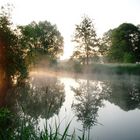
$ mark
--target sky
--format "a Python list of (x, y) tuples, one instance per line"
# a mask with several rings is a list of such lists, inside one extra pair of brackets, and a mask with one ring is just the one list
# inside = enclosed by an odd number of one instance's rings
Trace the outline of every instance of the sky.
[(104, 34), (103, 33), (109, 30), (117, 27), (121, 24), (125, 22), (130, 23), (136, 25), (140, 24), (140, 0), (0, 0), (0, 6), (4, 5), (7, 3), (13, 4), (14, 8), (12, 14), (12, 20), (15, 25), (24, 25), (28, 24), (33, 21), (42, 21), (46, 20), (51, 22), (52, 24), (56, 24), (59, 30), (64, 38), (64, 53), (62, 58), (64, 59), (69, 58), (73, 51), (74, 46), (71, 42), (72, 38), (73, 33), (74, 35), (75, 25), (80, 23), (81, 21), (81, 17), (85, 15), (89, 16), (93, 21), (93, 23), (95, 27), (97, 35), (100, 37)]

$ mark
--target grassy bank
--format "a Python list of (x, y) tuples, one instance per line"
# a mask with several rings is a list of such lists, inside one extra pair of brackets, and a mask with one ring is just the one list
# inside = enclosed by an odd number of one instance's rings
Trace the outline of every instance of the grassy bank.
[(95, 64), (91, 66), (90, 67), (92, 73), (103, 74), (113, 74), (111, 75), (116, 74), (120, 75), (124, 74), (135, 75), (140, 75), (140, 65), (136, 64)]
[(65, 64), (58, 65), (57, 70), (60, 71), (70, 72), (81, 73), (86, 73), (88, 72), (92, 74), (92, 73), (95, 74), (107, 74), (112, 75), (116, 74), (118, 75), (127, 74), (132, 75), (130, 74), (135, 75), (140, 75), (140, 64), (89, 64), (88, 68), (86, 65), (74, 64), (65, 63)]

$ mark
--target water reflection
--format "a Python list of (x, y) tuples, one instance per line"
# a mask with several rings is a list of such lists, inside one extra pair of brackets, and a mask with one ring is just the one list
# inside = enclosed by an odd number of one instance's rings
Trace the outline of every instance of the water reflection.
[[(133, 115), (133, 112), (128, 110), (140, 109), (140, 77), (132, 76), (124, 76), (108, 77), (104, 79), (100, 77), (100, 80), (95, 79), (91, 80), (85, 79), (79, 79), (76, 83), (74, 78), (69, 81), (65, 81), (69, 79), (67, 77), (66, 80), (61, 80), (61, 78), (52, 77), (48, 77), (44, 75), (32, 75), (28, 81), (12, 88), (13, 89), (8, 90), (7, 102), (7, 106), (15, 113), (15, 118), (23, 119), (27, 122), (30, 121), (32, 125), (34, 133), (36, 133), (35, 126), (39, 126), (39, 120), (47, 120), (51, 118), (56, 114), (59, 115), (60, 121), (61, 122), (65, 115), (64, 114), (63, 109), (67, 110), (67, 112), (73, 112), (68, 116), (77, 116), (75, 122), (72, 122), (72, 133), (76, 123), (80, 130), (81, 129), (88, 139), (93, 139), (92, 134), (96, 136), (98, 132), (98, 136), (102, 136), (105, 140), (109, 140), (104, 136), (107, 136), (107, 133), (115, 140), (118, 138), (116, 132), (120, 133), (119, 128), (123, 127), (126, 131), (130, 132), (129, 127), (125, 128), (126, 124), (122, 126), (123, 122), (121, 118), (122, 112), (125, 114), (125, 120), (129, 126), (130, 122), (135, 120), (139, 121), (138, 117), (134, 117), (137, 115)], [(13, 122), (10, 126), (13, 130), (17, 130), (20, 126), (18, 123)], [(97, 127), (100, 127), (104, 133), (105, 134), (101, 134), (100, 130), (96, 130)], [(110, 102), (108, 107), (104, 101)], [(103, 111), (102, 116), (100, 110), (107, 110), (107, 112)], [(128, 120), (126, 118), (126, 117), (132, 113)], [(117, 120), (117, 122), (111, 122), (111, 120)], [(120, 119), (116, 117), (121, 115)], [(139, 134), (135, 135), (140, 138)], [(80, 125), (78, 125), (82, 123), (82, 129)], [(116, 113), (112, 114), (113, 110)], [(137, 130), (140, 129), (137, 125)], [(128, 134), (132, 136), (132, 133)], [(136, 113), (139, 114), (137, 110)], [(123, 136), (126, 136), (124, 133)], [(133, 136), (134, 139), (136, 136)], [(113, 132), (111, 133), (107, 131)], [(103, 124), (104, 126), (100, 125)], [(103, 139), (100, 137), (101, 140)]]
[(75, 93), (75, 101), (73, 105), (72, 106), (75, 113), (76, 117), (77, 115), (78, 121), (81, 121), (83, 126), (83, 131), (84, 135), (86, 130), (88, 131), (88, 140), (90, 136), (90, 130), (93, 125), (95, 125), (99, 124), (98, 120), (97, 119), (98, 115), (98, 111), (101, 106), (103, 105), (102, 102), (104, 95), (103, 95), (99, 85), (101, 83), (99, 82), (95, 82), (87, 80), (88, 81), (78, 82), (80, 87), (76, 88), (72, 87), (72, 89)]
[(37, 117), (45, 118), (47, 119), (51, 117), (55, 114), (58, 114), (63, 102), (64, 102), (64, 96), (65, 98), (64, 89), (63, 83), (62, 85), (56, 78), (47, 78), (46, 81), (47, 82), (39, 80), (39, 84), (37, 80), (35, 79), (33, 80), (30, 86), (26, 85), (25, 86), (20, 88), (19, 90), (20, 92), (18, 97), (18, 101), (21, 106), (23, 107), (24, 111), (24, 113), (34, 118), (39, 118)]
[[(72, 87), (72, 89), (75, 94), (75, 100), (72, 106), (72, 110), (73, 109), (78, 121), (82, 122), (83, 128), (83, 133), (86, 134), (88, 139), (91, 139), (95, 136), (91, 138), (90, 133), (91, 130), (93, 134), (94, 133), (92, 128), (95, 125), (103, 123), (99, 121), (98, 118), (99, 109), (104, 107), (106, 106), (102, 103), (106, 100), (110, 102), (110, 103), (120, 107), (123, 111), (127, 111), (136, 109), (136, 108), (140, 109), (140, 77), (134, 77), (136, 76), (131, 77), (127, 76), (118, 77), (120, 76), (113, 78), (109, 78), (101, 81), (93, 80), (80, 80), (78, 88)], [(117, 136), (113, 135), (112, 138), (117, 139)], [(115, 126), (112, 126), (112, 129), (114, 129)], [(115, 117), (114, 115), (108, 117)]]
[(139, 108), (140, 110), (140, 81), (139, 77), (125, 77), (125, 76), (118, 79), (118, 78), (108, 81), (105, 81), (104, 84), (105, 84), (103, 92), (108, 95), (110, 95), (105, 98), (108, 100), (108, 101), (118, 106), (125, 111), (133, 110), (137, 108)]
[[(60, 81), (55, 78), (49, 78), (49, 77), (45, 79), (41, 79), (31, 78), (33, 79), (29, 82), (31, 83), (26, 82), (15, 88), (14, 88), (14, 92), (16, 96), (14, 99), (14, 102), (16, 99), (16, 106), (15, 108), (20, 112), (22, 108), (22, 110), (24, 114), (36, 119), (40, 118), (44, 118), (47, 119), (51, 117), (55, 114), (58, 114), (61, 107), (65, 99), (64, 86)], [(13, 96), (13, 89), (11, 92), (10, 90), (10, 95)], [(10, 98), (9, 96), (8, 98)]]
[[(3, 130), (0, 126), (0, 138), (2, 137), (7, 134), (12, 134), (17, 135), (17, 140), (20, 137), (18, 131), (22, 130), (22, 127), (25, 126), (29, 127), (31, 131), (35, 134), (39, 129), (43, 129), (44, 128), (40, 128), (40, 120), (44, 118), (47, 123), (47, 120), (56, 114), (58, 114), (62, 105), (65, 100), (65, 97), (64, 86), (57, 78), (47, 77), (42, 77), (44, 78), (38, 77), (32, 77), (29, 80), (8, 90), (7, 99), (6, 97), (7, 107), (14, 113), (14, 117), (12, 117), (12, 121), (10, 125), (10, 130), (9, 128), (9, 124), (5, 124), (5, 129)], [(45, 126), (45, 125), (46, 124), (42, 125)]]

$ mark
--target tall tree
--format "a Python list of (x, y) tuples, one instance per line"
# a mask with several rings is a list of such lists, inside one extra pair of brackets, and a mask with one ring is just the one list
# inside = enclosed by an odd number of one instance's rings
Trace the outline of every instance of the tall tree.
[(56, 25), (52, 25), (51, 23), (47, 21), (42, 21), (44, 22), (38, 22), (40, 23), (33, 22), (30, 24), (25, 26), (21, 26), (19, 27), (21, 31), (21, 41), (22, 43), (28, 51), (28, 56), (29, 58), (33, 56), (36, 52), (37, 53), (42, 55), (43, 54), (47, 55), (49, 59), (53, 60), (59, 58), (63, 51), (63, 38), (57, 28)]
[(112, 44), (111, 39), (112, 31), (110, 28), (110, 30), (104, 33), (102, 38), (100, 39), (99, 52), (102, 54), (100, 55), (106, 56), (107, 55)]
[(3, 7), (2, 6), (0, 17), (0, 68), (3, 72), (3, 77), (7, 82), (11, 82), (14, 77), (21, 79), (25, 77), (27, 74), (27, 70), (24, 59), (24, 52), (19, 43), (18, 36), (16, 30), (12, 30), (13, 26), (10, 20), (10, 16), (9, 11), (8, 11)]
[(95, 29), (91, 19), (89, 17), (85, 16), (82, 20), (80, 24), (78, 25), (76, 25), (74, 36), (73, 42), (77, 43), (76, 44), (75, 50), (73, 55), (72, 58), (76, 58), (77, 59), (83, 63), (89, 64), (89, 60), (94, 57), (97, 53), (96, 54), (96, 49), (98, 46), (98, 40), (97, 38)]
[(108, 53), (108, 57), (109, 61), (114, 62), (132, 63), (138, 61), (140, 61), (140, 32), (139, 27), (129, 23), (123, 23), (118, 27), (112, 30), (111, 36), (110, 37), (111, 43), (109, 47)]

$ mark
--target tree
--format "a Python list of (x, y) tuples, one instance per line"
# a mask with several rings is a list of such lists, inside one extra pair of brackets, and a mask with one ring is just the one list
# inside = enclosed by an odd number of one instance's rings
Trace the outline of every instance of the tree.
[(86, 62), (87, 66), (89, 64), (89, 60), (94, 57), (97, 53), (96, 54), (96, 49), (98, 46), (98, 38), (97, 40), (95, 29), (91, 19), (87, 17), (84, 17), (82, 21), (79, 25), (76, 25), (74, 36), (73, 43), (74, 41), (76, 43), (76, 47), (74, 52), (72, 58), (76, 58), (77, 59), (81, 62), (85, 64)]
[(7, 82), (9, 86), (10, 84), (15, 77), (20, 80), (26, 77), (27, 75), (27, 68), (24, 59), (24, 52), (19, 42), (19, 39), (16, 30), (13, 30), (13, 26), (10, 20), (10, 17), (9, 8), (7, 12), (6, 8), (2, 7), (1, 9), (0, 20), (0, 72), (1, 70), (0, 75), (4, 76), (3, 77), (1, 80), (5, 81), (6, 84)]
[(111, 42), (110, 46), (109, 47), (108, 55), (107, 55), (110, 62), (117, 62), (132, 63), (138, 61), (140, 61), (140, 32), (139, 27), (129, 23), (123, 23), (118, 27), (112, 30), (112, 33), (110, 38)]
[(63, 38), (57, 28), (56, 25), (52, 25), (51, 23), (47, 21), (42, 21), (44, 22), (40, 22), (37, 24), (36, 22), (32, 22), (31, 24), (24, 26), (20, 26), (19, 28), (21, 31), (21, 41), (24, 46), (28, 52), (27, 59), (33, 61), (30, 59), (33, 59), (33, 56), (46, 55), (48, 56), (48, 59), (53, 60), (57, 60), (55, 59), (59, 58), (63, 51)]
[(107, 55), (112, 44), (111, 40), (112, 30), (111, 29), (109, 30), (102, 35), (104, 36), (100, 39), (99, 52), (102, 54), (100, 55), (106, 56)]

